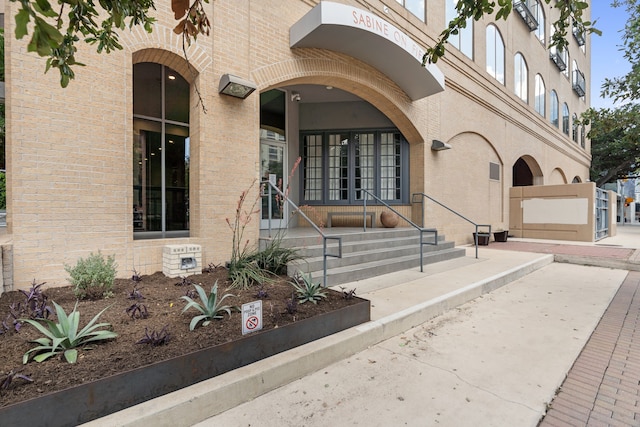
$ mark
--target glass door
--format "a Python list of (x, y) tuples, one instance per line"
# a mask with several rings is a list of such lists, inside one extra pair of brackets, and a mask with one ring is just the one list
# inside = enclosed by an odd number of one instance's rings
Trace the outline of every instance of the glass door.
[[(261, 172), (262, 182), (268, 181), (277, 187), (281, 191), (286, 194), (287, 192), (286, 174), (284, 172), (286, 163), (285, 152), (285, 144), (267, 139), (261, 139), (260, 154)], [(263, 193), (261, 209), (261, 229), (269, 229), (286, 228), (286, 214), (288, 207), (280, 195), (266, 184), (263, 187)]]

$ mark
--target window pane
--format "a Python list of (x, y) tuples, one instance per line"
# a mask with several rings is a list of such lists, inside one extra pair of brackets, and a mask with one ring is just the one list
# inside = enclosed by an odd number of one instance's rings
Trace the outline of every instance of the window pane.
[(566, 103), (564, 103), (563, 106), (563, 115), (562, 119), (563, 125), (562, 124), (563, 129), (563, 133), (564, 133), (569, 136), (569, 111), (568, 107)]
[(537, 112), (543, 116), (545, 116), (546, 105), (545, 104), (545, 87), (544, 82), (541, 76), (538, 73), (535, 78), (535, 108)]
[[(369, 133), (365, 134), (355, 134), (355, 154), (354, 158), (355, 162), (354, 174), (355, 184), (355, 200), (363, 200), (366, 194), (361, 191), (361, 188), (370, 192), (374, 192), (374, 162), (375, 158), (374, 151), (375, 146), (374, 139), (374, 134)], [(367, 196), (367, 200), (371, 200), (371, 196)]]
[(176, 126), (167, 126), (165, 137), (165, 162), (166, 206), (166, 228), (168, 231), (173, 230), (187, 230), (189, 226), (188, 210), (189, 202), (189, 145), (188, 128)]
[(380, 198), (387, 201), (395, 200), (398, 201), (401, 199), (401, 156), (400, 135), (396, 133), (383, 133), (381, 136), (380, 160), (381, 166), (381, 185)]
[(415, 15), (421, 20), (424, 21), (425, 19), (425, 7), (424, 0), (405, 0), (405, 8)]
[(153, 63), (138, 63), (134, 67), (133, 104), (133, 114), (157, 118), (162, 118), (162, 90), (161, 85), (162, 65)]
[(322, 159), (322, 135), (306, 135), (303, 140), (303, 197), (305, 201), (322, 201), (323, 180)]
[(528, 102), (528, 71), (524, 59), (522, 55), (518, 53), (515, 55), (514, 64), (514, 86), (515, 94), (521, 99), (525, 102)]
[(165, 84), (165, 120), (175, 121), (183, 123), (189, 123), (189, 83), (181, 77), (178, 73), (168, 67), (164, 67), (165, 71), (165, 76), (164, 80)]
[(348, 179), (348, 153), (350, 141), (349, 134), (331, 134), (329, 137), (329, 169), (329, 201), (348, 201), (348, 190), (349, 186)]
[(559, 107), (558, 98), (556, 93), (554, 89), (553, 91), (552, 89), (550, 97), (551, 101), (551, 107), (550, 120), (553, 125), (557, 127), (559, 126)]
[[(448, 40), (450, 44), (459, 50), (469, 58), (473, 59), (473, 19), (469, 18), (466, 22), (466, 27), (460, 30), (458, 34), (451, 34)], [(446, 23), (448, 23), (457, 16), (455, 7), (458, 0), (446, 0)]]
[(138, 119), (134, 121), (134, 159), (133, 188), (134, 204), (133, 208), (134, 216), (134, 229), (140, 231), (160, 231), (162, 227), (162, 193), (161, 142), (161, 123)]

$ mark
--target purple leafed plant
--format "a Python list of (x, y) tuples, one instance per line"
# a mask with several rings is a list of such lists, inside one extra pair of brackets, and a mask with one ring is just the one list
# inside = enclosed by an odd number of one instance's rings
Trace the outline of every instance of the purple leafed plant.
[(165, 325), (159, 332), (152, 330), (150, 334), (148, 330), (145, 326), (145, 334), (143, 338), (136, 342), (136, 344), (148, 344), (153, 346), (157, 346), (164, 345), (168, 343), (170, 339), (170, 335), (167, 329), (169, 325)]
[(145, 305), (138, 302), (135, 302), (124, 311), (133, 319), (139, 318), (141, 319), (146, 318), (149, 316), (148, 311)]
[(7, 390), (16, 379), (21, 379), (28, 382), (32, 382), (34, 380), (29, 377), (19, 373), (20, 371), (11, 370), (7, 375), (0, 376), (1, 383), (0, 381), (0, 390)]

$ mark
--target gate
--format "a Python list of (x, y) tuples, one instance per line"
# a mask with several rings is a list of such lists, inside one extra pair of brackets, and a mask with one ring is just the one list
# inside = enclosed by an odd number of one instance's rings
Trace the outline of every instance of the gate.
[(599, 188), (596, 188), (596, 206), (595, 237), (595, 242), (603, 238), (608, 237), (608, 228), (610, 211), (609, 210), (609, 205), (608, 192)]

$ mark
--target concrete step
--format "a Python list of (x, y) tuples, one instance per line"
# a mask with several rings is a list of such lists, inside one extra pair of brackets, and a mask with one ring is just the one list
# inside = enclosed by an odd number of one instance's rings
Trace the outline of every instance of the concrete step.
[[(284, 237), (281, 244), (287, 247), (296, 247), (303, 259), (290, 264), (287, 274), (292, 275), (299, 271), (311, 275), (316, 280), (320, 280), (328, 286), (332, 286), (420, 266), (420, 234), (414, 229), (406, 229), (355, 231), (351, 230), (337, 235), (338, 229), (332, 229), (333, 236), (340, 236), (342, 240), (342, 258), (327, 257), (327, 278), (324, 282), (324, 267), (323, 246), (318, 240), (320, 236), (306, 236)], [(456, 249), (454, 243), (445, 241), (443, 236), (438, 236), (438, 245), (423, 245), (423, 265), (464, 256), (466, 252), (462, 249)], [(330, 240), (327, 246), (329, 254), (338, 254), (338, 244)], [(435, 242), (435, 236), (427, 234), (423, 236), (424, 242)]]

